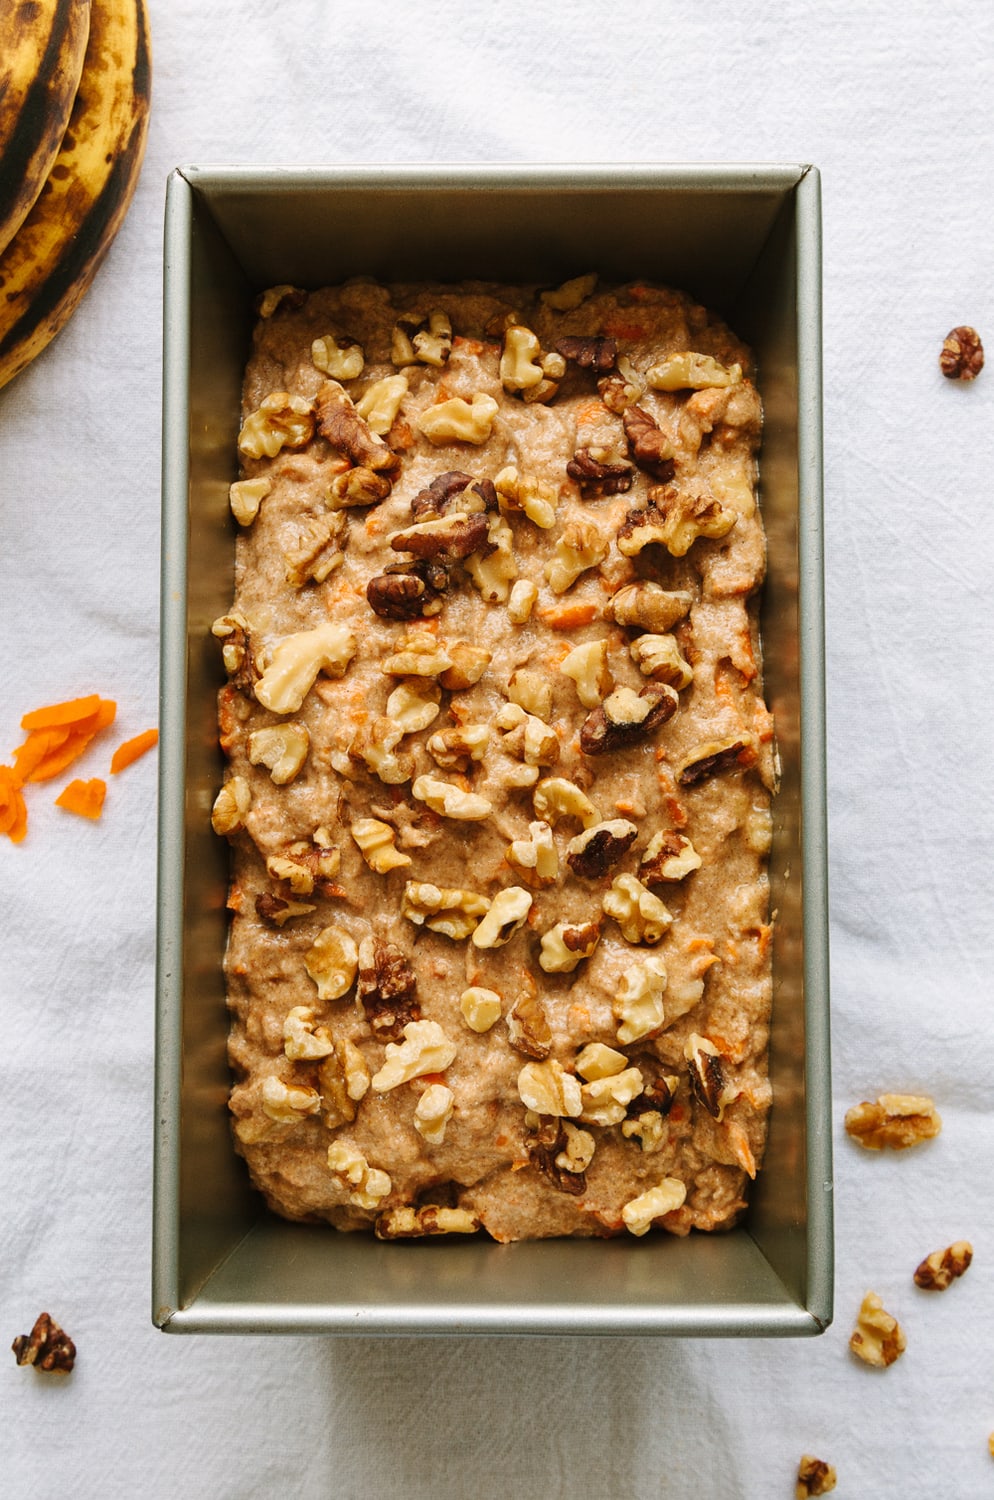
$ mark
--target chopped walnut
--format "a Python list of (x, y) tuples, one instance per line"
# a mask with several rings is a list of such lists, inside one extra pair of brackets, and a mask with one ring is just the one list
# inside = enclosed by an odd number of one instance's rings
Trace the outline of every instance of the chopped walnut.
[(867, 1364), (879, 1368), (884, 1368), (894, 1363), (906, 1348), (905, 1336), (897, 1320), (884, 1309), (880, 1297), (871, 1292), (864, 1296), (849, 1344), (851, 1351)]
[(17, 1336), (11, 1345), (17, 1365), (29, 1365), (40, 1371), (67, 1375), (73, 1368), (76, 1355), (76, 1348), (74, 1342), (47, 1312), (42, 1312), (35, 1321), (30, 1334)]
[(624, 1119), (620, 1127), (622, 1135), (625, 1139), (637, 1139), (643, 1154), (652, 1154), (662, 1149), (668, 1139), (668, 1132), (663, 1114), (655, 1109), (650, 1109)]
[(411, 513), (415, 522), (441, 518), (459, 496), (458, 510), (466, 514), (495, 510), (497, 506), (496, 492), (491, 496), (491, 484), (488, 479), (475, 480), (473, 476), (462, 471), (450, 470), (436, 476), (429, 485), (417, 493), (410, 502)]
[(561, 1117), (539, 1122), (536, 1139), (529, 1147), (529, 1157), (538, 1170), (560, 1191), (579, 1197), (586, 1189), (585, 1171), (593, 1157), (595, 1146), (594, 1137)]
[(513, 532), (501, 515), (491, 515), (488, 520), (488, 532), (485, 546), (465, 560), (465, 569), (484, 600), (491, 603), (503, 603), (507, 601), (511, 585), (518, 577), (518, 569), (513, 550)]
[(359, 947), (357, 997), (375, 1037), (380, 1040), (398, 1040), (406, 1025), (421, 1019), (421, 1009), (417, 997), (417, 979), (405, 955), (393, 944), (365, 937)]
[(635, 825), (623, 819), (615, 819), (594, 824), (572, 839), (567, 847), (567, 862), (574, 874), (582, 878), (593, 880), (601, 879), (625, 854), (637, 838), (638, 830)]
[(443, 1072), (454, 1060), (457, 1049), (437, 1022), (426, 1020), (415, 1020), (404, 1025), (402, 1042), (390, 1042), (386, 1045), (383, 1065), (371, 1078), (371, 1087), (375, 1093), (385, 1093), (415, 1078), (430, 1074)]
[(339, 512), (332, 511), (328, 514), (302, 519), (295, 541), (282, 551), (286, 568), (286, 580), (295, 588), (302, 588), (310, 581), (318, 583), (324, 582), (335, 568), (345, 560), (341, 545), (345, 532), (345, 519)]
[(665, 1021), (663, 996), (667, 985), (667, 971), (663, 959), (656, 955), (651, 955), (625, 968), (621, 974), (613, 1003), (613, 1012), (619, 1023), (617, 1033), (618, 1042), (626, 1046), (661, 1029)]
[(701, 867), (702, 861), (689, 838), (673, 830), (663, 830), (654, 835), (644, 852), (638, 870), (638, 878), (645, 884), (650, 886), (660, 883), (676, 883), (684, 879), (688, 874)]
[(627, 687), (617, 688), (586, 716), (580, 731), (580, 748), (587, 755), (597, 755), (627, 748), (652, 734), (673, 715), (679, 704), (678, 693), (667, 684), (651, 682), (638, 693)]
[(563, 312), (576, 310), (592, 293), (597, 283), (597, 273), (587, 273), (569, 279), (553, 290), (544, 291), (540, 295), (541, 302), (550, 309)]
[(359, 465), (334, 476), (326, 490), (326, 499), (332, 511), (376, 505), (389, 495), (392, 487), (390, 478), (368, 467)]
[(251, 639), (251, 627), (247, 619), (241, 614), (235, 611), (214, 620), (211, 627), (211, 634), (222, 643), (222, 657), (225, 669), (235, 686), (246, 689), (251, 689), (260, 676)]
[(386, 874), (393, 870), (410, 866), (413, 862), (410, 856), (395, 848), (396, 831), (390, 826), (375, 818), (356, 819), (351, 826), (350, 832), (366, 863), (375, 873)]
[(610, 609), (617, 624), (655, 632), (667, 632), (690, 611), (694, 595), (685, 591), (667, 591), (654, 582), (640, 581), (620, 588), (612, 599)]
[(380, 437), (386, 437), (396, 420), (402, 400), (408, 391), (407, 376), (399, 374), (373, 382), (355, 404), (358, 413), (367, 423), (372, 433)]
[(837, 1482), (837, 1475), (834, 1467), (821, 1459), (805, 1454), (799, 1462), (797, 1482), (795, 1489), (796, 1500), (807, 1500), (807, 1497), (823, 1496), (834, 1490)]
[(476, 948), (489, 949), (504, 946), (524, 924), (531, 909), (533, 898), (530, 892), (519, 886), (510, 886), (499, 891), (491, 903), (489, 910), (473, 933), (471, 941)]
[(631, 1102), (644, 1091), (644, 1079), (639, 1067), (629, 1067), (618, 1072), (590, 1080), (582, 1085), (581, 1092), (582, 1108), (580, 1118), (586, 1123), (607, 1126), (620, 1124), (625, 1118)]
[(275, 785), (285, 785), (292, 781), (299, 773), (307, 757), (310, 742), (308, 730), (303, 724), (285, 723), (256, 730), (248, 736), (248, 754), (251, 765), (264, 764), (269, 770), (271, 779)]
[(600, 928), (596, 922), (579, 925), (561, 920), (541, 937), (539, 964), (545, 973), (572, 973), (581, 962), (592, 955), (600, 941)]
[(538, 596), (537, 586), (529, 579), (517, 579), (511, 588), (507, 603), (507, 612), (511, 623), (519, 625), (528, 622)]
[(500, 995), (494, 991), (480, 986), (470, 986), (460, 995), (460, 1011), (470, 1029), (481, 1034), (489, 1031), (502, 1015), (502, 1003)]
[(267, 477), (262, 477), (234, 482), (229, 486), (229, 502), (232, 513), (239, 525), (246, 527), (252, 524), (257, 517), (262, 500), (270, 493), (272, 487), (271, 480)]
[(925, 1290), (945, 1291), (954, 1280), (962, 1276), (970, 1266), (973, 1256), (972, 1245), (967, 1241), (957, 1241), (944, 1249), (933, 1252), (924, 1259), (915, 1270), (913, 1279), (916, 1285)]
[(334, 1051), (334, 1043), (326, 1028), (315, 1025), (315, 1014), (312, 1008), (304, 1006), (295, 1006), (285, 1015), (283, 1027), (284, 1053), (290, 1061), (314, 1060), (326, 1057)]
[(333, 1051), (320, 1061), (317, 1072), (317, 1079), (322, 1101), (322, 1119), (330, 1130), (355, 1120), (358, 1104), (368, 1091), (370, 1079), (369, 1070), (359, 1049), (350, 1041), (343, 1039), (336, 1044)]
[(654, 945), (660, 941), (673, 921), (672, 916), (663, 903), (632, 874), (622, 874), (615, 878), (610, 889), (603, 898), (602, 905), (605, 914), (612, 917), (618, 922), (626, 941), (635, 944)]
[(548, 767), (555, 765), (560, 757), (560, 743), (556, 732), (538, 716), (528, 712), (516, 702), (510, 702), (496, 714), (494, 722), (503, 733), (502, 749), (529, 765)]
[(514, 1048), (525, 1055), (540, 1060), (548, 1057), (552, 1044), (552, 1033), (542, 1001), (536, 992), (525, 991), (512, 1005), (506, 1016), (509, 1041)]
[(413, 681), (403, 681), (389, 694), (386, 705), (386, 715), (405, 735), (418, 732), (430, 726), (439, 715), (441, 692), (434, 682), (419, 677)]
[(975, 329), (967, 325), (960, 325), (951, 330), (944, 340), (939, 358), (940, 368), (946, 378), (968, 382), (974, 380), (982, 370), (984, 363), (984, 353), (982, 343)]
[(578, 1055), (575, 1061), (576, 1072), (587, 1082), (619, 1074), (627, 1067), (628, 1059), (625, 1054), (603, 1043), (593, 1042), (586, 1045)]
[(318, 429), (332, 448), (348, 457), (354, 465), (380, 474), (393, 475), (399, 467), (399, 458), (382, 438), (371, 430), (369, 425), (359, 413), (350, 396), (336, 380), (326, 380), (320, 388), (315, 401)]
[(667, 483), (673, 478), (676, 468), (673, 445), (649, 413), (639, 405), (633, 404), (627, 406), (623, 413), (622, 420), (631, 455), (638, 468), (663, 484)]
[(609, 643), (605, 638), (585, 642), (573, 648), (559, 664), (559, 670), (574, 681), (581, 704), (588, 708), (596, 708), (612, 690), (615, 684), (607, 663)]
[(317, 986), (319, 999), (334, 1000), (344, 996), (355, 981), (358, 969), (358, 948), (350, 934), (343, 929), (335, 926), (328, 926), (322, 930), (304, 958), (304, 965), (308, 974)]
[(407, 551), (419, 558), (445, 557), (460, 560), (485, 547), (488, 542), (488, 524), (486, 515), (479, 511), (470, 513), (451, 511), (442, 516), (416, 522), (412, 526), (392, 534), (389, 540), (391, 548), (396, 551)]
[(313, 436), (315, 420), (310, 404), (304, 398), (290, 395), (284, 391), (275, 391), (266, 396), (258, 408), (247, 416), (238, 435), (238, 450), (244, 456), (255, 459), (275, 457), (283, 448), (296, 449), (304, 447)]
[(748, 768), (755, 762), (755, 747), (752, 737), (748, 735), (735, 735), (699, 744), (676, 765), (676, 779), (680, 786), (692, 786), (697, 785), (717, 774)]
[(654, 634), (646, 633), (636, 638), (630, 645), (631, 657), (643, 675), (652, 679), (670, 684), (679, 691), (685, 689), (693, 679), (693, 669), (683, 656), (675, 637), (669, 634)]
[(335, 381), (344, 381), (357, 378), (362, 373), (365, 361), (363, 348), (354, 340), (329, 334), (313, 341), (311, 347), (312, 362), (319, 371)]
[(684, 1047), (684, 1054), (689, 1066), (689, 1079), (693, 1095), (719, 1123), (723, 1120), (725, 1108), (739, 1096), (740, 1091), (727, 1079), (722, 1057), (714, 1043), (693, 1031), (688, 1037)]
[(569, 522), (564, 528), (556, 547), (553, 560), (545, 567), (545, 576), (553, 593), (560, 594), (566, 592), (584, 572), (598, 566), (608, 556), (609, 544), (597, 527), (586, 521)]
[(478, 447), (488, 441), (500, 406), (494, 398), (482, 392), (476, 392), (469, 403), (461, 397), (453, 397), (425, 409), (418, 418), (416, 424), (421, 433), (435, 446), (461, 441)]
[(686, 1197), (686, 1187), (678, 1178), (666, 1177), (659, 1184), (626, 1203), (622, 1210), (622, 1219), (632, 1235), (641, 1236), (648, 1232), (654, 1220), (682, 1207)]
[[(284, 883), (294, 895), (309, 895), (313, 892), (315, 883), (314, 872), (308, 864), (285, 854), (275, 854), (267, 857), (266, 862), (267, 873), (275, 880)], [(337, 867), (333, 873), (337, 873)]]
[(516, 466), (508, 465), (495, 476), (494, 485), (500, 507), (505, 513), (526, 515), (533, 523), (542, 529), (549, 529), (556, 523), (556, 490), (545, 482), (521, 475)]
[(296, 310), (303, 306), (307, 299), (307, 292), (290, 284), (278, 284), (264, 290), (256, 300), (255, 307), (261, 319), (269, 319), (281, 308), (287, 311)]
[(283, 638), (274, 649), (269, 663), (255, 687), (255, 698), (265, 707), (278, 714), (286, 714), (298, 711), (320, 672), (338, 678), (344, 674), (357, 648), (355, 637), (347, 627), (329, 621), (311, 630), (299, 632)]
[(213, 805), (211, 819), (213, 831), (220, 836), (230, 835), (240, 830), (244, 825), (244, 820), (252, 805), (251, 787), (246, 779), (240, 776), (233, 776), (226, 781), (219, 791)]
[(559, 875), (559, 860), (550, 825), (542, 819), (529, 823), (529, 838), (513, 840), (508, 847), (505, 857), (510, 865), (532, 885), (541, 888), (553, 884)]
[(724, 508), (715, 497), (686, 493), (671, 485), (650, 489), (648, 506), (629, 511), (617, 535), (618, 550), (626, 557), (636, 556), (651, 543), (661, 544), (674, 557), (683, 557), (699, 537), (718, 539), (727, 535), (738, 519), (736, 511)]
[(338, 1139), (330, 1145), (327, 1152), (327, 1163), (330, 1170), (341, 1179), (348, 1190), (348, 1203), (369, 1210), (376, 1209), (392, 1188), (391, 1179), (385, 1171), (372, 1167), (357, 1147)]
[(264, 892), (256, 897), (255, 908), (258, 916), (266, 924), (282, 928), (287, 922), (295, 918), (309, 914), (317, 909), (312, 903), (304, 903), (286, 899), (271, 892)]
[(558, 1061), (551, 1059), (525, 1064), (518, 1074), (517, 1083), (518, 1094), (525, 1107), (541, 1115), (560, 1117), (578, 1117), (582, 1109), (581, 1086), (576, 1077), (566, 1071)]
[(442, 687), (449, 691), (462, 691), (476, 684), (482, 677), (492, 659), (492, 653), (482, 647), (475, 646), (467, 642), (458, 641), (446, 647), (452, 660), (452, 665), (439, 675), (439, 681)]
[(414, 1111), (414, 1127), (426, 1142), (434, 1145), (443, 1144), (447, 1125), (454, 1111), (454, 1093), (447, 1085), (435, 1083), (429, 1085), (420, 1096)]
[(530, 715), (536, 716), (542, 720), (547, 720), (551, 717), (552, 707), (552, 686), (544, 673), (519, 667), (512, 672), (507, 684), (506, 693), (510, 703), (516, 705)]
[(442, 309), (434, 309), (423, 319), (407, 318), (400, 319), (394, 329), (391, 359), (397, 367), (418, 362), (440, 368), (446, 363), (451, 353), (453, 332), (448, 315)]
[(941, 1131), (941, 1119), (931, 1098), (904, 1094), (881, 1094), (875, 1103), (864, 1101), (848, 1111), (845, 1117), (845, 1129), (849, 1135), (867, 1149), (878, 1150), (885, 1148), (900, 1150), (917, 1145), (936, 1136)]
[(431, 630), (423, 627), (410, 630), (398, 641), (399, 649), (383, 660), (381, 670), (385, 673), (396, 676), (437, 677), (453, 665), (453, 660), (445, 645), (437, 639)]
[(379, 1216), (375, 1225), (375, 1234), (378, 1239), (385, 1240), (422, 1237), (455, 1233), (475, 1233), (480, 1227), (480, 1221), (466, 1209), (432, 1205), (416, 1207), (405, 1205), (389, 1210)]
[(491, 906), (489, 899), (472, 891), (456, 888), (440, 888), (430, 883), (407, 881), (402, 899), (401, 914), (416, 925), (423, 925), (456, 941), (469, 938)]
[(628, 463), (610, 463), (599, 461), (588, 447), (580, 446), (566, 465), (566, 474), (579, 485), (583, 497), (587, 499), (604, 497), (627, 492), (634, 482), (634, 471)]
[(367, 584), (366, 597), (371, 609), (382, 618), (403, 621), (411, 621), (438, 613), (442, 606), (441, 595), (448, 589), (449, 577), (444, 566), (432, 561), (427, 561), (374, 576)]
[(449, 782), (426, 775), (420, 775), (413, 781), (411, 790), (414, 797), (423, 802), (435, 812), (458, 821), (482, 821), (491, 816), (493, 809), (491, 802), (480, 794), (467, 792)]
[(362, 761), (385, 785), (400, 785), (410, 780), (414, 772), (414, 759), (406, 754), (397, 755), (395, 751), (405, 732), (403, 727), (387, 716), (379, 716), (358, 733), (349, 748), (348, 755), (351, 760)]
[(580, 369), (592, 370), (595, 374), (602, 375), (614, 368), (617, 358), (617, 341), (611, 337), (591, 336), (566, 336), (556, 341), (554, 348), (566, 361), (576, 364)]
[(577, 818), (585, 829), (600, 821), (600, 813), (582, 790), (572, 782), (562, 777), (542, 779), (536, 786), (533, 795), (533, 805), (536, 815), (554, 826), (561, 818)]
[(725, 387), (740, 383), (742, 379), (741, 365), (735, 364), (726, 367), (710, 356), (688, 351), (673, 354), (648, 370), (647, 379), (650, 386), (657, 390), (676, 391), (690, 389), (697, 390), (715, 387)]
[(308, 1086), (298, 1086), (288, 1085), (278, 1078), (270, 1075), (263, 1080), (261, 1098), (263, 1111), (274, 1123), (296, 1125), (302, 1118), (315, 1115), (321, 1111), (321, 1097), (317, 1090)]
[(467, 723), (441, 730), (430, 736), (426, 743), (427, 750), (442, 768), (465, 771), (470, 763), (482, 760), (491, 739), (491, 725), (484, 723)]
[[(551, 385), (561, 379), (565, 371), (565, 362), (561, 353), (543, 354), (537, 337), (528, 327), (512, 324), (504, 330), (504, 343), (499, 368), (500, 379), (505, 391), (514, 394), (535, 394), (544, 383)], [(547, 390), (541, 394), (545, 399), (554, 394), (556, 390)]]

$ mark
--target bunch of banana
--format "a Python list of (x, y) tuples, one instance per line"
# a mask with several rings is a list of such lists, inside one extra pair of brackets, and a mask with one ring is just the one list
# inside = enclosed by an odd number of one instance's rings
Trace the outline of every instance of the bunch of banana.
[(0, 388), (21, 371), (62, 328), (87, 290), (124, 217), (136, 185), (147, 136), (150, 90), (149, 32), (145, 0), (0, 0)]

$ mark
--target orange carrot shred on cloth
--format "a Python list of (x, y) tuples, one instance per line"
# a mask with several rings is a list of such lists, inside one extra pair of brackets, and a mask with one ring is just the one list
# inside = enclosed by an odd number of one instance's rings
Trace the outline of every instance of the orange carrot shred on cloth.
[(0, 765), (0, 833), (6, 834), (14, 843), (23, 842), (27, 829), (27, 818), (26, 807), (21, 789), (21, 780), (12, 768)]
[[(27, 740), (15, 752), (15, 763), (24, 780), (34, 782), (48, 780), (58, 775), (82, 755), (95, 736), (113, 722), (116, 715), (116, 703), (112, 700), (101, 700), (98, 696), (95, 709), (75, 721), (47, 728), (37, 726), (30, 730)], [(76, 700), (84, 704), (90, 700)]]
[(57, 704), (45, 706), (27, 713), (21, 720), (21, 728), (26, 730), (43, 729), (75, 724), (90, 717), (98, 711), (101, 701), (98, 694), (93, 694)]
[(56, 800), (55, 805), (75, 814), (94, 820), (101, 816), (106, 790), (106, 783), (98, 777), (87, 781), (76, 779), (69, 783)]
[(110, 770), (112, 774), (117, 774), (158, 744), (159, 734), (157, 728), (151, 728), (124, 742), (115, 750), (111, 760)]

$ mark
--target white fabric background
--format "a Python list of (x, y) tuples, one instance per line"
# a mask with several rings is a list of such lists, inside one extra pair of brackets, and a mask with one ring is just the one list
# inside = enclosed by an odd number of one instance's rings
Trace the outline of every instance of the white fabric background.
[[(837, 1464), (840, 1497), (973, 1499), (994, 1492), (994, 1345), (992, 1042), (991, 630), (994, 283), (991, 274), (994, 11), (977, 3), (636, 0), (615, 9), (587, 0), (441, 0), (359, 7), (328, 0), (153, 0), (154, 112), (144, 173), (129, 217), (89, 295), (58, 341), (0, 396), (0, 759), (13, 750), (27, 708), (94, 689), (118, 698), (120, 738), (156, 722), (161, 221), (166, 173), (180, 162), (657, 161), (809, 161), (823, 170), (825, 227), (826, 531), (838, 1278), (836, 1324), (818, 1341), (220, 1339), (164, 1337), (149, 1322), (155, 756), (112, 781), (103, 821), (93, 826), (55, 810), (47, 788), (32, 789), (28, 842), (0, 841), (0, 1399), (5, 1431), (0, 1493), (174, 1499), (384, 1495), (452, 1500), (507, 1492), (526, 1500), (789, 1496), (802, 1450)], [(840, 1131), (845, 1107), (884, 1088), (932, 1092), (946, 1121), (938, 1141), (905, 1157), (862, 1154)], [(909, 1352), (882, 1374), (855, 1363), (846, 1347), (856, 1306), (871, 1287), (904, 1322)], [(79, 1343), (79, 1366), (67, 1382), (17, 1368), (5, 1349), (45, 1306)], [(943, 335), (961, 321), (987, 334), (992, 365), (971, 388), (944, 382), (936, 364)], [(975, 1243), (974, 1268), (943, 1297), (917, 1292), (910, 1274), (923, 1254), (963, 1235)], [(80, 773), (103, 774), (108, 751), (93, 749)]]

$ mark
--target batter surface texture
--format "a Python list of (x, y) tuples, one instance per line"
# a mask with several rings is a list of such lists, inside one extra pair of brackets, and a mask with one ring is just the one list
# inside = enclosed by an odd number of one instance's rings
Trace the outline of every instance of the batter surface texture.
[(755, 610), (766, 554), (754, 483), (762, 414), (748, 351), (716, 318), (678, 292), (643, 284), (604, 289), (591, 275), (556, 288), (351, 284), (306, 294), (286, 287), (264, 294), (244, 386), (239, 479), (230, 498), (239, 526), (233, 610), (214, 625), (229, 676), (220, 698), (221, 741), (229, 767), (212, 819), (234, 848), (227, 972), (235, 1140), (268, 1204), (284, 1216), (394, 1237), (484, 1230), (497, 1239), (729, 1228), (761, 1160), (769, 1098), (766, 1063), (771, 987), (767, 873), (774, 732), (763, 698)]

